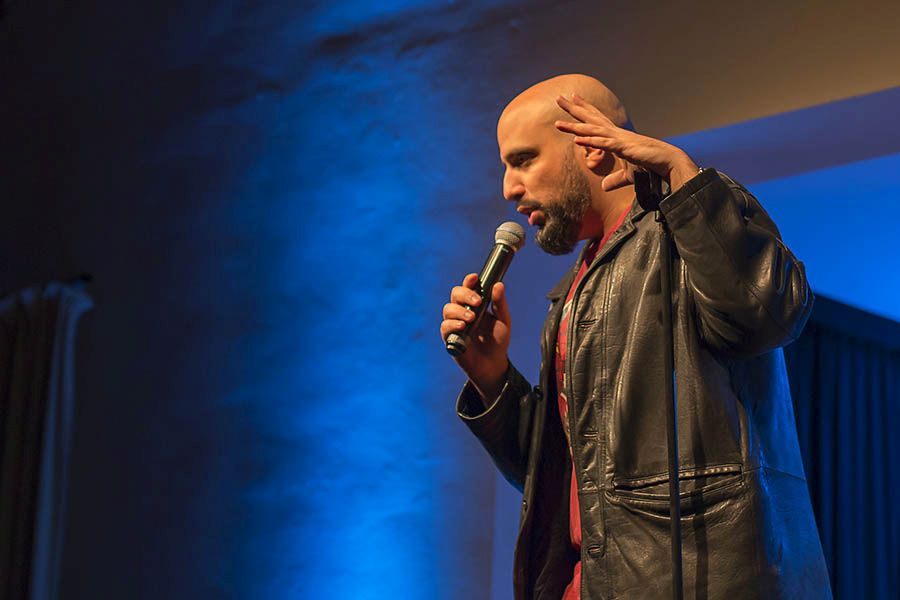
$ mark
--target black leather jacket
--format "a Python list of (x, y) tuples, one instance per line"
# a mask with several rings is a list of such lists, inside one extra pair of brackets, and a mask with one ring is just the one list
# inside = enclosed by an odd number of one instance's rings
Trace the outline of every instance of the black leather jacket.
[[(803, 472), (781, 346), (797, 338), (811, 310), (812, 298), (803, 267), (782, 242), (778, 230), (756, 199), (728, 177), (708, 168), (666, 199), (661, 207), (675, 238), (673, 289), (685, 594), (686, 598), (830, 598), (827, 574)], [(458, 414), (481, 441), (505, 477), (524, 493), (514, 568), (515, 598), (559, 599), (571, 578), (575, 560), (582, 559), (582, 599), (665, 598), (670, 596), (670, 566), (666, 437), (660, 323), (661, 301), (656, 220), (635, 203), (623, 224), (604, 245), (575, 292), (569, 338), (569, 423), (580, 504), (583, 540), (580, 558), (568, 540), (569, 455), (557, 408), (553, 353), (562, 305), (581, 258), (548, 295), (551, 302), (542, 337), (540, 385), (533, 388), (512, 365), (502, 394), (487, 410), (469, 382), (456, 402)]]

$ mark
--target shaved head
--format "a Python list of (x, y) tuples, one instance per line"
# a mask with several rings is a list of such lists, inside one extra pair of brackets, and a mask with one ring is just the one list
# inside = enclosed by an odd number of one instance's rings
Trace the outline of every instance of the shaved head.
[(498, 130), (510, 121), (525, 118), (554, 129), (554, 121), (559, 120), (572, 120), (570, 116), (556, 104), (556, 97), (560, 95), (571, 98), (572, 94), (577, 94), (599, 109), (616, 125), (629, 130), (633, 128), (626, 110), (622, 103), (612, 91), (597, 79), (583, 74), (567, 74), (554, 77), (538, 83), (526, 89), (512, 100), (505, 108), (498, 123)]

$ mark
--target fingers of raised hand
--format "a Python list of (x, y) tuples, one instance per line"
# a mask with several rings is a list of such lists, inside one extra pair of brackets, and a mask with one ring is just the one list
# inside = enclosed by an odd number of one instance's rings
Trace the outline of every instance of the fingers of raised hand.
[(580, 121), (587, 122), (594, 122), (596, 115), (589, 108), (578, 104), (560, 95), (556, 100), (558, 106)]
[(578, 94), (572, 94), (572, 103), (579, 108), (596, 119), (598, 119), (602, 122), (611, 123), (611, 120), (595, 106), (593, 105)]
[(603, 124), (584, 123), (578, 122), (560, 121), (556, 121), (555, 125), (557, 129), (563, 132), (583, 136), (603, 136), (612, 133), (610, 128)]
[(612, 136), (612, 131), (603, 125), (599, 125), (583, 123), (577, 123), (562, 121), (556, 121), (555, 126), (562, 132), (574, 134), (573, 142), (581, 146), (606, 150), (612, 150), (621, 145)]
[(615, 152), (622, 146), (615, 140), (607, 137), (599, 136), (577, 136), (573, 138), (573, 142), (578, 145), (589, 148), (593, 148)]
[(558, 105), (564, 110), (580, 121), (601, 124), (611, 124), (610, 119), (594, 106), (576, 94), (573, 94), (571, 101), (560, 94), (556, 100)]

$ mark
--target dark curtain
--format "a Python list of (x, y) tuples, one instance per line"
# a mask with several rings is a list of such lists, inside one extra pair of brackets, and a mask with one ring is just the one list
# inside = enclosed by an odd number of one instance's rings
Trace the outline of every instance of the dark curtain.
[(48, 600), (58, 597), (58, 591), (73, 410), (74, 344), (76, 324), (81, 314), (92, 305), (88, 297), (78, 286), (51, 284), (41, 288), (28, 289), (0, 300), (0, 458), (0, 600)]
[(825, 298), (818, 297), (810, 320), (800, 339), (785, 349), (805, 470), (835, 597), (847, 600), (900, 598), (900, 430), (900, 324)]

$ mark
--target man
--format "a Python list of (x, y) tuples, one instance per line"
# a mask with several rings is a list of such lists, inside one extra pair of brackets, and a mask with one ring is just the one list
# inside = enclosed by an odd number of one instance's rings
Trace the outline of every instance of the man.
[[(511, 319), (502, 283), (492, 289), (493, 314), (484, 317), (466, 353), (456, 360), (469, 378), (457, 402), (457, 412), (480, 440), (506, 478), (524, 492), (514, 570), (516, 599), (667, 598), (670, 588), (667, 457), (660, 319), (661, 303), (673, 301), (685, 592), (687, 598), (830, 598), (827, 575), (805, 483), (781, 348), (799, 335), (813, 303), (802, 265), (782, 243), (777, 228), (756, 200), (740, 185), (712, 169), (700, 170), (685, 152), (667, 143), (634, 133), (620, 100), (600, 82), (582, 75), (565, 75), (539, 83), (516, 97), (502, 112), (496, 133), (504, 168), (503, 192), (537, 229), (536, 242), (550, 254), (570, 253), (579, 240), (588, 240), (575, 265), (548, 295), (551, 303), (543, 331), (540, 382), (534, 389), (507, 359)], [(636, 167), (657, 172), (673, 190), (660, 206), (674, 237), (673, 298), (660, 297), (656, 222), (634, 202), (633, 174)], [(440, 327), (443, 338), (474, 318), (464, 306), (478, 304), (475, 273), (452, 290)]]

